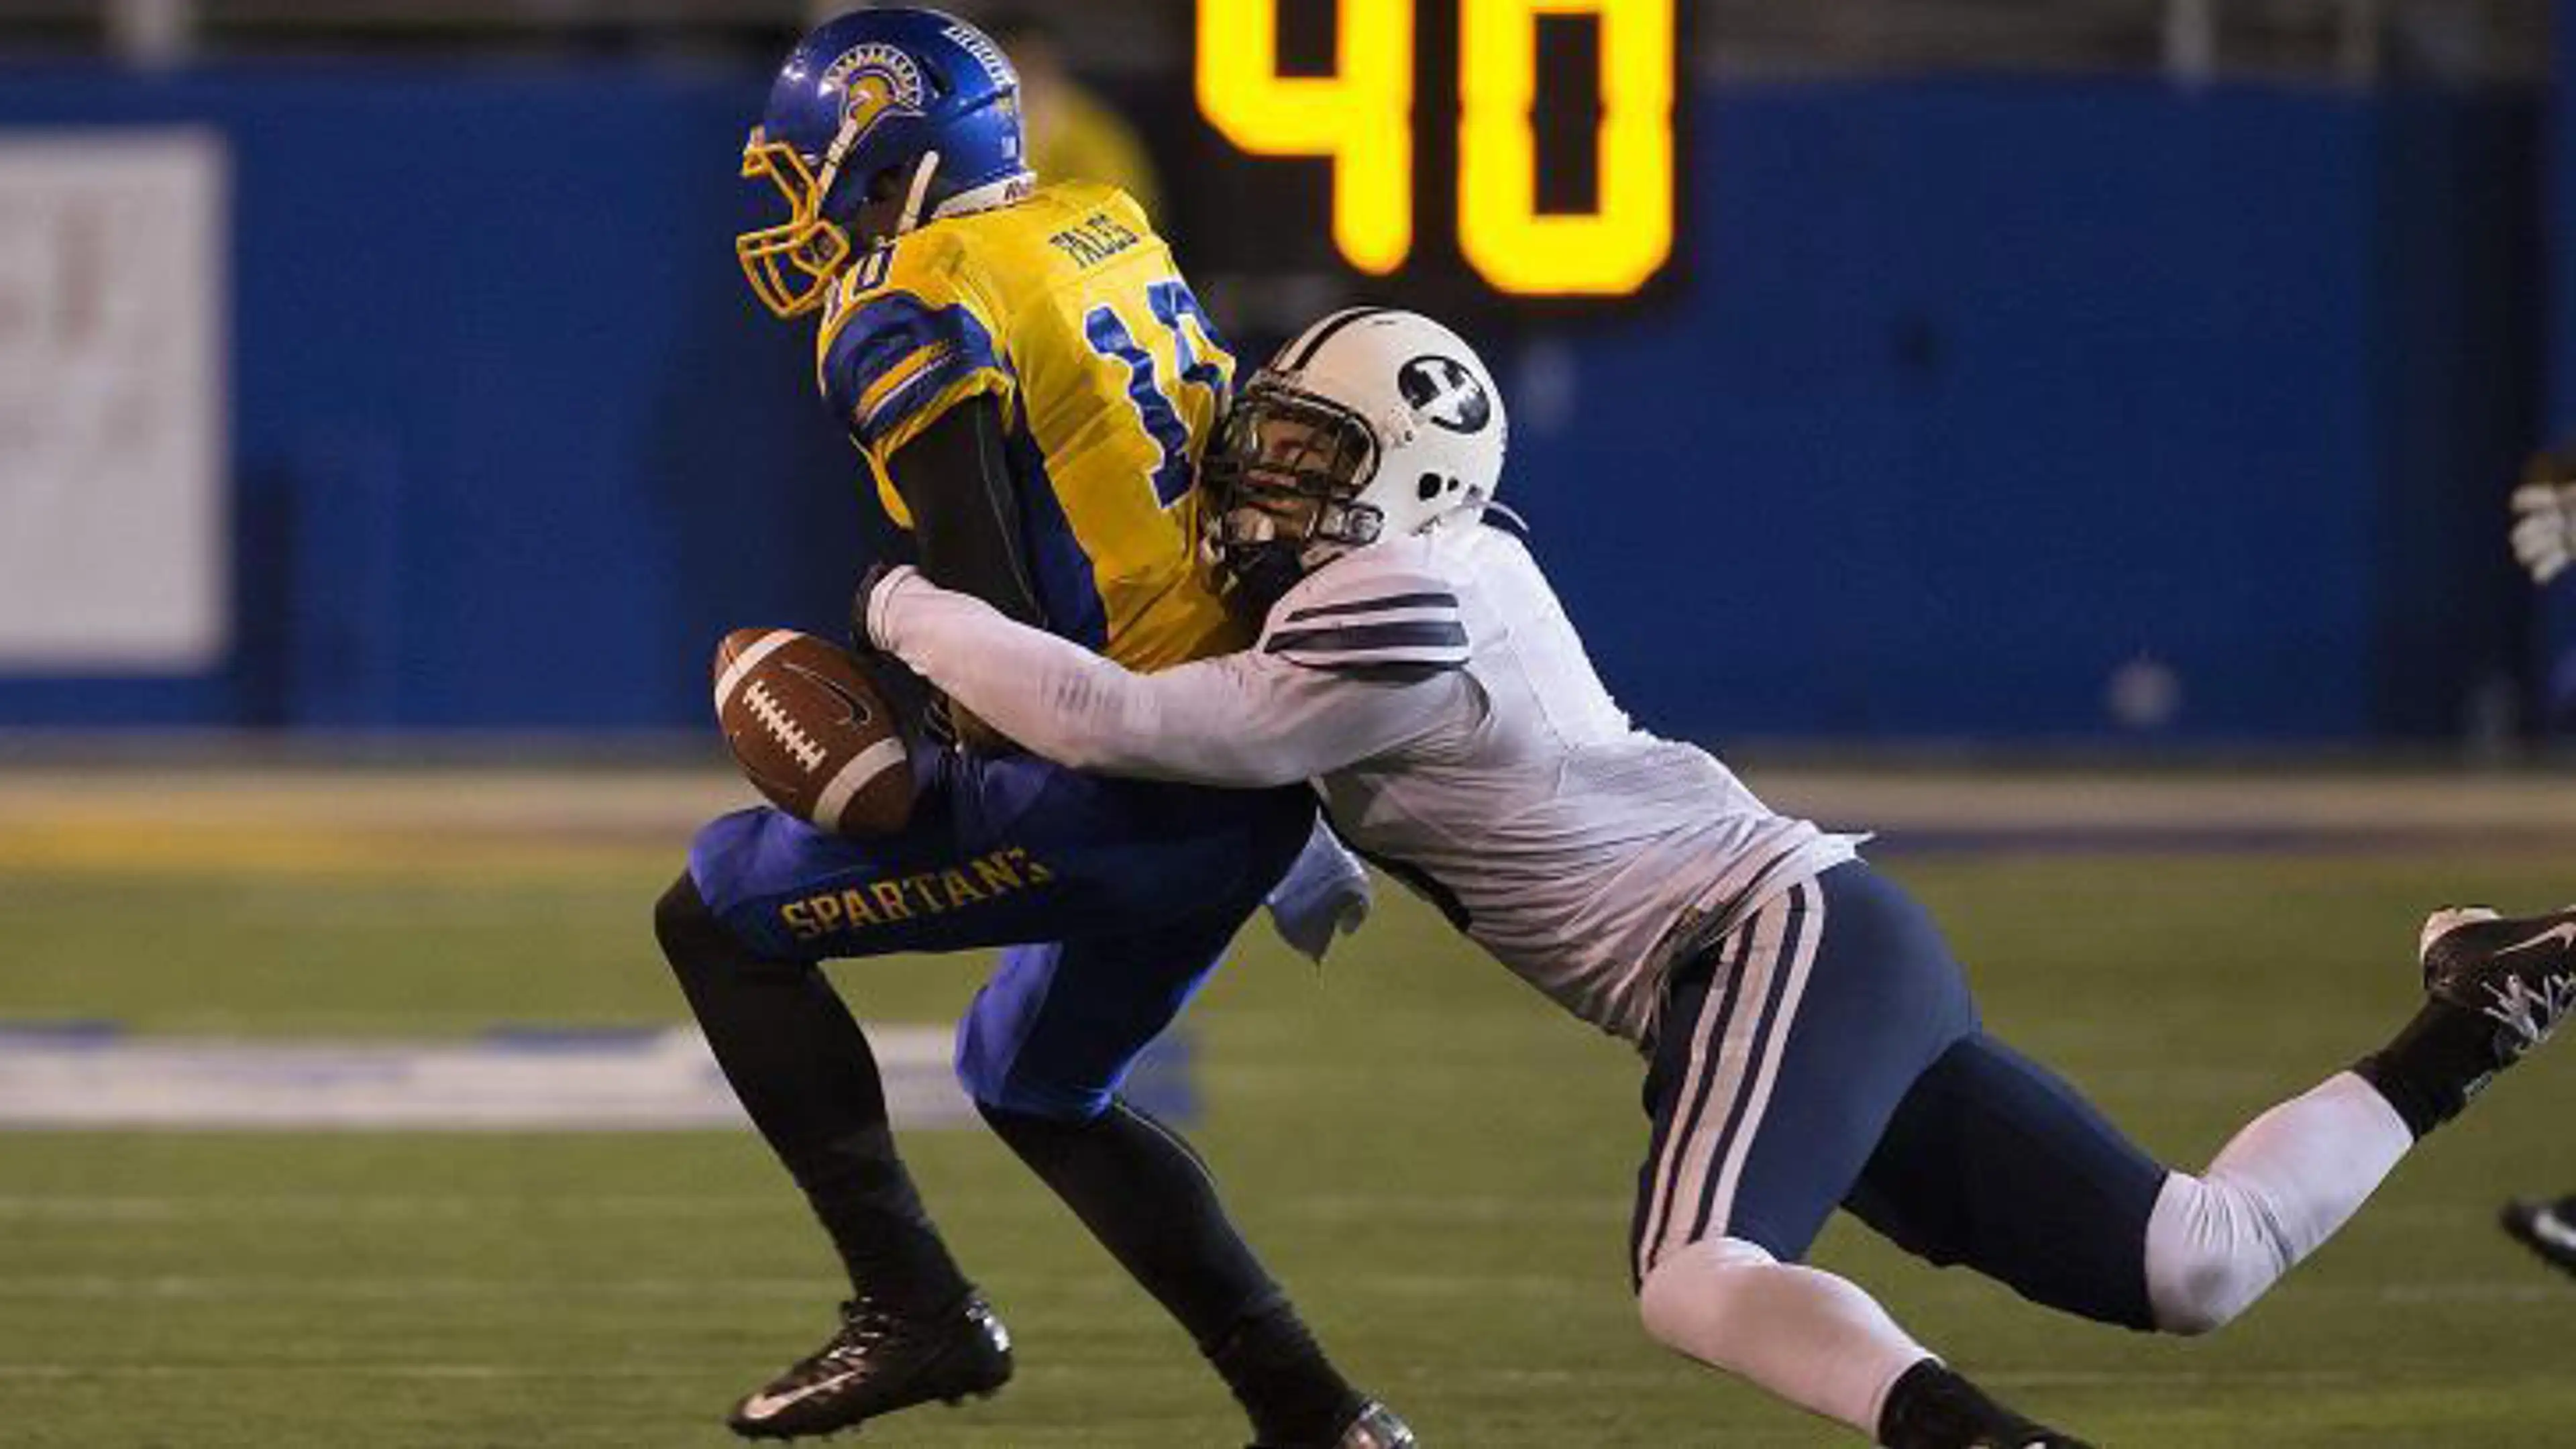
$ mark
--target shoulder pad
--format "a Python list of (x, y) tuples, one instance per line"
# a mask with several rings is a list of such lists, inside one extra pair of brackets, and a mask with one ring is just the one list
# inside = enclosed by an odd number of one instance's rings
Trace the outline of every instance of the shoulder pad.
[(1271, 612), (1257, 649), (1306, 667), (1337, 670), (1373, 670), (1393, 666), (1416, 669), (1457, 669), (1469, 662), (1469, 643), (1456, 584), (1424, 558), (1366, 548), (1328, 565), (1291, 589)]
[(864, 302), (876, 291), (910, 292), (943, 303), (957, 301), (973, 287), (974, 256), (969, 234), (959, 229), (933, 224), (894, 240), (892, 244), (861, 262), (875, 261), (873, 275), (861, 264), (853, 264), (849, 300)]
[[(928, 422), (940, 402), (980, 390), (1004, 391), (1009, 374), (986, 323), (961, 299), (941, 302), (914, 292), (886, 290), (861, 295), (835, 314), (825, 333), (820, 367), (822, 388), (835, 412), (865, 448), (887, 447)], [(959, 387), (980, 379), (989, 380), (989, 387)]]
[(1112, 212), (1142, 235), (1152, 239), (1156, 235), (1152, 219), (1136, 199), (1120, 188), (1102, 182), (1099, 186), (1100, 195), (1097, 205)]
[[(1138, 201), (1121, 188), (1107, 182), (1087, 179), (1072, 178), (1044, 183), (1036, 195), (1058, 215), (1083, 216), (1094, 212), (1107, 211), (1143, 231), (1151, 231), (1151, 220)], [(1054, 223), (1050, 220), (1041, 230), (1052, 229)]]

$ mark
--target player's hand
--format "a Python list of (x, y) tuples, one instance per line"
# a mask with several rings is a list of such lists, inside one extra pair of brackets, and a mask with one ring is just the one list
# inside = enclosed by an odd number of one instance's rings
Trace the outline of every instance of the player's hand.
[(2512, 494), (2511, 502), (2516, 517), (2511, 536), (2517, 558), (2539, 583), (2549, 583), (2576, 560), (2576, 481), (2537, 480), (2526, 483)]
[(1321, 966), (1334, 939), (1357, 931), (1367, 918), (1373, 903), (1372, 887), (1364, 867), (1319, 820), (1301, 854), (1269, 894), (1265, 902), (1278, 935), (1295, 950)]
[[(850, 628), (853, 645), (864, 656), (891, 656), (888, 603), (905, 590), (932, 587), (914, 566), (878, 563), (864, 575), (852, 598)], [(923, 724), (932, 739), (990, 756), (1020, 753), (1021, 747), (945, 694), (933, 691), (923, 714)]]
[(979, 755), (994, 757), (1025, 753), (1022, 747), (948, 695), (940, 692), (932, 697), (927, 717), (934, 732), (942, 741)]

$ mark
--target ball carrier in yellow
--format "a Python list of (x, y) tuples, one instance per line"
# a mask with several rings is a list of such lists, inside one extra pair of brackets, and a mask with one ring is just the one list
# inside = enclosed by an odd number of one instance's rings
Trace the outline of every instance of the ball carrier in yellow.
[[(854, 1293), (831, 1340), (736, 1407), (732, 1427), (752, 1438), (828, 1433), (915, 1404), (993, 1391), (1010, 1375), (1009, 1337), (943, 1245), (894, 1147), (867, 1038), (818, 967), (823, 960), (910, 951), (1009, 948), (959, 1029), (958, 1074), (989, 1123), (1183, 1326), (1244, 1406), (1263, 1449), (1395, 1449), (1415, 1441), (1398, 1418), (1345, 1382), (1227, 1219), (1206, 1167), (1177, 1136), (1118, 1095), (1128, 1067), (1212, 970), (1238, 927), (1266, 897), (1290, 942), (1316, 954), (1365, 907), (1364, 875), (1316, 827), (1305, 789), (1246, 794), (1088, 777), (1011, 750), (916, 748), (917, 805), (902, 833), (872, 840), (830, 835), (775, 809), (744, 810), (706, 826), (656, 916), (664, 950), (738, 1097), (809, 1199), (848, 1267)], [(999, 50), (974, 28), (933, 11), (887, 7), (826, 22), (791, 53), (744, 155), (744, 176), (776, 186), (788, 217), (737, 242), (752, 289), (780, 317), (819, 316), (818, 380), (928, 576), (1134, 668), (1152, 668), (1240, 648), (1247, 639), (1196, 571), (1195, 464), (1224, 407), (1235, 364), (1141, 209), (1105, 186), (1039, 184), (1024, 164), (1015, 75)], [(1015, 887), (946, 892), (933, 911), (898, 883), (982, 879), (977, 864), (1010, 860)], [(882, 901), (864, 912), (815, 904)]]

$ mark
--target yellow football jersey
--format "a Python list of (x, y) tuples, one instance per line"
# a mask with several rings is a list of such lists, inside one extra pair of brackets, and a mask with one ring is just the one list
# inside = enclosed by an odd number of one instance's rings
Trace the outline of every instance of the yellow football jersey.
[(821, 388), (870, 463), (884, 507), (905, 528), (911, 521), (886, 472), (886, 460), (948, 410), (980, 394), (998, 399), (1020, 496), (1022, 540), (1047, 628), (1142, 671), (1242, 648), (1249, 634), (1209, 590), (1196, 567), (1196, 464), (1225, 406), (1236, 364), (1140, 208), (1122, 192), (1096, 183), (1046, 186), (1021, 203), (933, 222), (855, 264), (834, 288), (817, 344)]

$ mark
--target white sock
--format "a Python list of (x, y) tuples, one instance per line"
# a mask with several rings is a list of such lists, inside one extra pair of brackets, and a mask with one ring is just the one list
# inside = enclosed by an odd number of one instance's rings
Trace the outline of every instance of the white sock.
[(2413, 1134), (2378, 1090), (2348, 1071), (2258, 1117), (2233, 1139), (2200, 1177), (2170, 1174), (2150, 1216), (2145, 1253), (2149, 1297), (2159, 1328), (2177, 1334), (2205, 1333), (2232, 1321), (2293, 1267), (2342, 1227), (2413, 1145)]
[(1815, 1414), (1842, 1422), (1874, 1440), (1887, 1393), (1908, 1368), (1934, 1356), (1910, 1338), (1871, 1297), (1846, 1280), (1812, 1268), (1781, 1264), (1762, 1247), (1740, 1240), (1719, 1237), (1665, 1253), (1640, 1289), (1640, 1311), (1650, 1335), (1674, 1351), (1736, 1375)]

